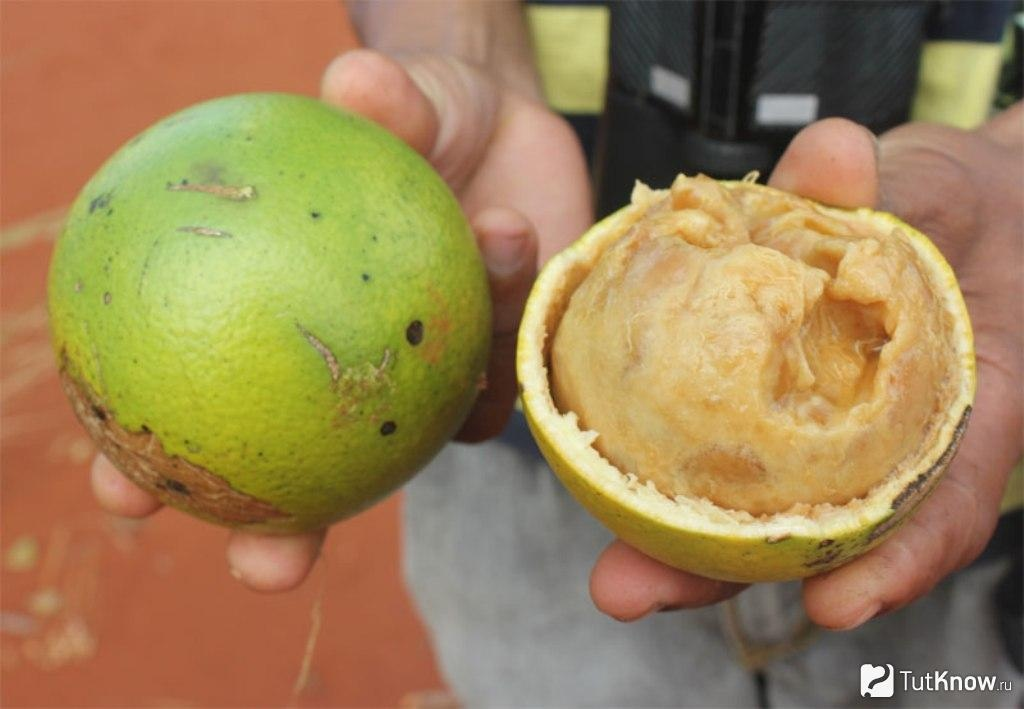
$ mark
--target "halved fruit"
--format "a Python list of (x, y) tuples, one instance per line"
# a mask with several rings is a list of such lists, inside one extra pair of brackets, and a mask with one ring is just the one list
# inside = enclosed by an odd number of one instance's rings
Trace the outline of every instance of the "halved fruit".
[(968, 314), (953, 271), (926, 236), (887, 213), (831, 208), (748, 181), (726, 182), (680, 176), (669, 190), (653, 191), (639, 184), (630, 205), (602, 221), (546, 265), (530, 294), (519, 333), (517, 365), (525, 414), (543, 454), (575, 498), (624, 541), (667, 564), (713, 578), (737, 581), (778, 580), (810, 576), (840, 565), (880, 543), (929, 494), (952, 459), (969, 418), (975, 386), (973, 342)]

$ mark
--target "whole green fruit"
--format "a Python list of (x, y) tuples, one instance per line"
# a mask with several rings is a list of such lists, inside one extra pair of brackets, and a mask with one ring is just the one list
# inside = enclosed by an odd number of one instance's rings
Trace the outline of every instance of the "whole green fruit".
[(279, 94), (249, 94), (202, 103), (163, 120), (125, 145), (90, 180), (73, 206), (54, 253), (49, 279), (50, 324), (66, 392), (98, 446), (129, 478), (171, 505), (217, 523), (265, 532), (293, 532), (318, 528), (359, 511), (405, 482), (459, 429), (482, 383), (490, 341), (490, 302), (485, 270), (469, 226), (448, 187), (420, 156), (379, 126), (309, 98)]

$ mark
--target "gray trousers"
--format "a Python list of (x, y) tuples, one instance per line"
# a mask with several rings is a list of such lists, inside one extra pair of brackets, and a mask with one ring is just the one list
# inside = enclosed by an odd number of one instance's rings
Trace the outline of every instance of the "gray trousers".
[[(596, 611), (587, 592), (591, 565), (612, 536), (570, 498), (538, 453), (518, 413), (499, 439), (476, 446), (451, 444), (407, 488), (404, 511), (404, 569), (407, 583), (431, 634), (438, 662), (452, 690), (466, 706), (527, 707), (694, 707), (795, 706), (819, 707), (882, 704), (889, 706), (1021, 706), (1022, 678), (1004, 654), (992, 610), (992, 588), (1007, 566), (997, 561), (956, 574), (915, 604), (849, 632), (833, 633), (812, 628), (804, 616), (797, 583), (764, 584), (751, 587), (730, 603), (700, 610), (657, 613), (633, 624), (619, 623)], [(894, 699), (860, 698), (860, 665), (889, 663), (918, 677), (935, 671), (958, 675), (994, 675), (1013, 684), (1010, 692), (904, 692), (898, 673)]]

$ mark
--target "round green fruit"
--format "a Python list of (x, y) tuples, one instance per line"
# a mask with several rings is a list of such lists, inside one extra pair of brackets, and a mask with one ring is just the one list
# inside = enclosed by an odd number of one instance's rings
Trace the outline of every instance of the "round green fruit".
[(447, 186), (420, 156), (377, 125), (309, 98), (279, 94), (253, 94), (223, 98), (191, 107), (156, 124), (123, 147), (92, 178), (74, 204), (54, 253), (49, 280), (49, 307), (53, 337), (65, 390), (99, 448), (132, 480), (168, 504), (213, 522), (264, 532), (293, 532), (318, 528), (361, 510), (407, 481), (458, 430), (482, 384), (490, 340), (490, 302), (485, 270), (468, 224)]

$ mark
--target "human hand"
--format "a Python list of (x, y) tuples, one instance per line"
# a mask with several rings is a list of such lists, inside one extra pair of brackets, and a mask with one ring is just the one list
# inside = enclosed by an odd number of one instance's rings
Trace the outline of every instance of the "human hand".
[[(976, 131), (969, 132), (935, 125), (909, 124), (884, 134), (877, 142), (865, 129), (842, 119), (827, 119), (807, 127), (792, 142), (769, 181), (774, 186), (830, 204), (846, 207), (873, 206), (896, 214), (931, 237), (955, 269), (972, 319), (978, 368), (978, 388), (971, 421), (957, 456), (935, 491), (893, 537), (852, 563), (804, 581), (803, 600), (809, 618), (827, 629), (849, 629), (920, 598), (947, 575), (969, 563), (982, 552), (996, 525), (1005, 480), (1022, 451), (1022, 344), (1021, 306), (1023, 246), (1020, 230), (1024, 191), (1022, 110), (1019, 103)], [(591, 574), (591, 595), (599, 610), (621, 620), (635, 620), (659, 609), (692, 608), (721, 601), (743, 590), (743, 585), (710, 580), (665, 566), (619, 541), (602, 552)]]
[[(458, 438), (474, 442), (498, 434), (510, 414), (516, 393), (514, 370), (515, 337), (522, 308), (536, 272), (539, 252), (543, 260), (581, 234), (592, 221), (589, 186), (584, 159), (573, 132), (564, 121), (547, 110), (525, 86), (512, 87), (488, 72), (446, 55), (419, 55), (398, 61), (369, 50), (356, 50), (341, 56), (327, 68), (321, 84), (324, 101), (375, 120), (426, 157), (452, 188), (471, 222), (487, 268), (494, 310), (492, 351), (486, 385)], [(275, 537), (235, 531), (226, 546), (229, 567), (236, 578), (257, 591), (283, 591), (295, 587), (307, 576), (319, 553), (325, 532)], [(105, 457), (99, 456), (92, 467), (92, 488), (97, 499), (106, 510), (125, 517), (145, 517), (161, 507), (156, 499), (124, 478)]]

